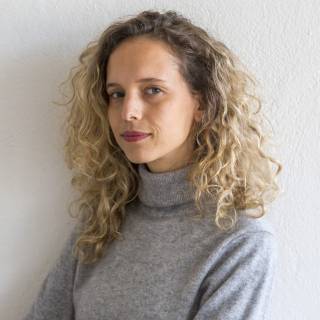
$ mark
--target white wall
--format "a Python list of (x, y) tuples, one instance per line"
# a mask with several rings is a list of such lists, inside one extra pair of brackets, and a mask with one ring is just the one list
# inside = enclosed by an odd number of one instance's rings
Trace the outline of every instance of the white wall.
[(150, 1), (136, 0), (80, 1), (0, 0), (0, 59), (1, 64), (0, 81), (0, 103), (1, 107), (0, 132), (1, 163), (0, 168), (0, 255), (0, 315), (2, 319), (20, 319), (34, 299), (42, 281), (58, 255), (74, 222), (67, 214), (67, 205), (72, 195), (69, 183), (70, 175), (63, 162), (62, 141), (60, 130), (62, 113), (50, 102), (59, 98), (57, 86), (66, 77), (70, 67), (76, 63), (78, 55), (88, 42), (99, 35), (108, 24), (118, 17), (151, 8), (164, 9), (176, 9), (217, 36), (236, 52), (257, 77), (261, 84), (265, 111), (271, 121), (275, 134), (276, 156), (285, 165), (280, 181), (285, 193), (270, 207), (270, 218), (278, 233), (280, 253), (279, 269), (274, 287), (272, 319), (281, 320), (320, 319), (316, 301), (320, 302), (319, 240), (320, 208), (319, 202), (320, 176), (319, 162), (320, 88), (320, 26), (319, 22), (320, 6), (317, 0), (248, 1), (207, 0), (203, 1)]

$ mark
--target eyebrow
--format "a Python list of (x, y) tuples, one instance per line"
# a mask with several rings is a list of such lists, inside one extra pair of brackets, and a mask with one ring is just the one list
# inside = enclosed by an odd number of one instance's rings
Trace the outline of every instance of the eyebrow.
[[(165, 82), (165, 80), (157, 78), (150, 77), (148, 78), (143, 78), (136, 81), (136, 82), (140, 83), (143, 82), (156, 81)], [(117, 86), (118, 84), (114, 82), (109, 82), (111, 83), (107, 83), (106, 87), (108, 90), (108, 88), (113, 86)]]

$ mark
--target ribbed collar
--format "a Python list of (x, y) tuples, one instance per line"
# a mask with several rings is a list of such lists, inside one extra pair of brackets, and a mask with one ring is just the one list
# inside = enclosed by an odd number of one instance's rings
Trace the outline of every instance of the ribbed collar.
[(179, 169), (162, 173), (153, 173), (149, 171), (145, 164), (138, 164), (138, 171), (140, 176), (138, 196), (141, 202), (145, 205), (152, 207), (165, 207), (169, 206), (180, 205), (194, 200), (194, 192), (195, 190), (193, 186), (187, 179), (187, 175), (191, 167), (191, 164)]

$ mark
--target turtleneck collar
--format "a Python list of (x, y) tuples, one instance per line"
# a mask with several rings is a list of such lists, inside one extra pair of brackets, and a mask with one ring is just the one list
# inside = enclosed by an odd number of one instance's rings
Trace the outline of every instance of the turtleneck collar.
[(145, 205), (152, 207), (165, 207), (169, 206), (180, 205), (194, 200), (194, 192), (195, 190), (191, 183), (187, 179), (187, 175), (191, 167), (191, 164), (179, 169), (167, 172), (157, 173), (150, 172), (146, 165), (147, 164), (138, 164), (138, 171), (140, 176), (138, 196), (141, 202)]

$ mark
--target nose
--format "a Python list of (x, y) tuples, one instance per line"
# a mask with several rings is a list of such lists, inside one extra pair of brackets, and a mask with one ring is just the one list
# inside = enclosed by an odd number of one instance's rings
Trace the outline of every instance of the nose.
[(125, 120), (129, 121), (133, 118), (139, 120), (137, 119), (141, 119), (142, 111), (142, 101), (137, 96), (126, 94), (123, 99), (122, 102), (122, 118)]

